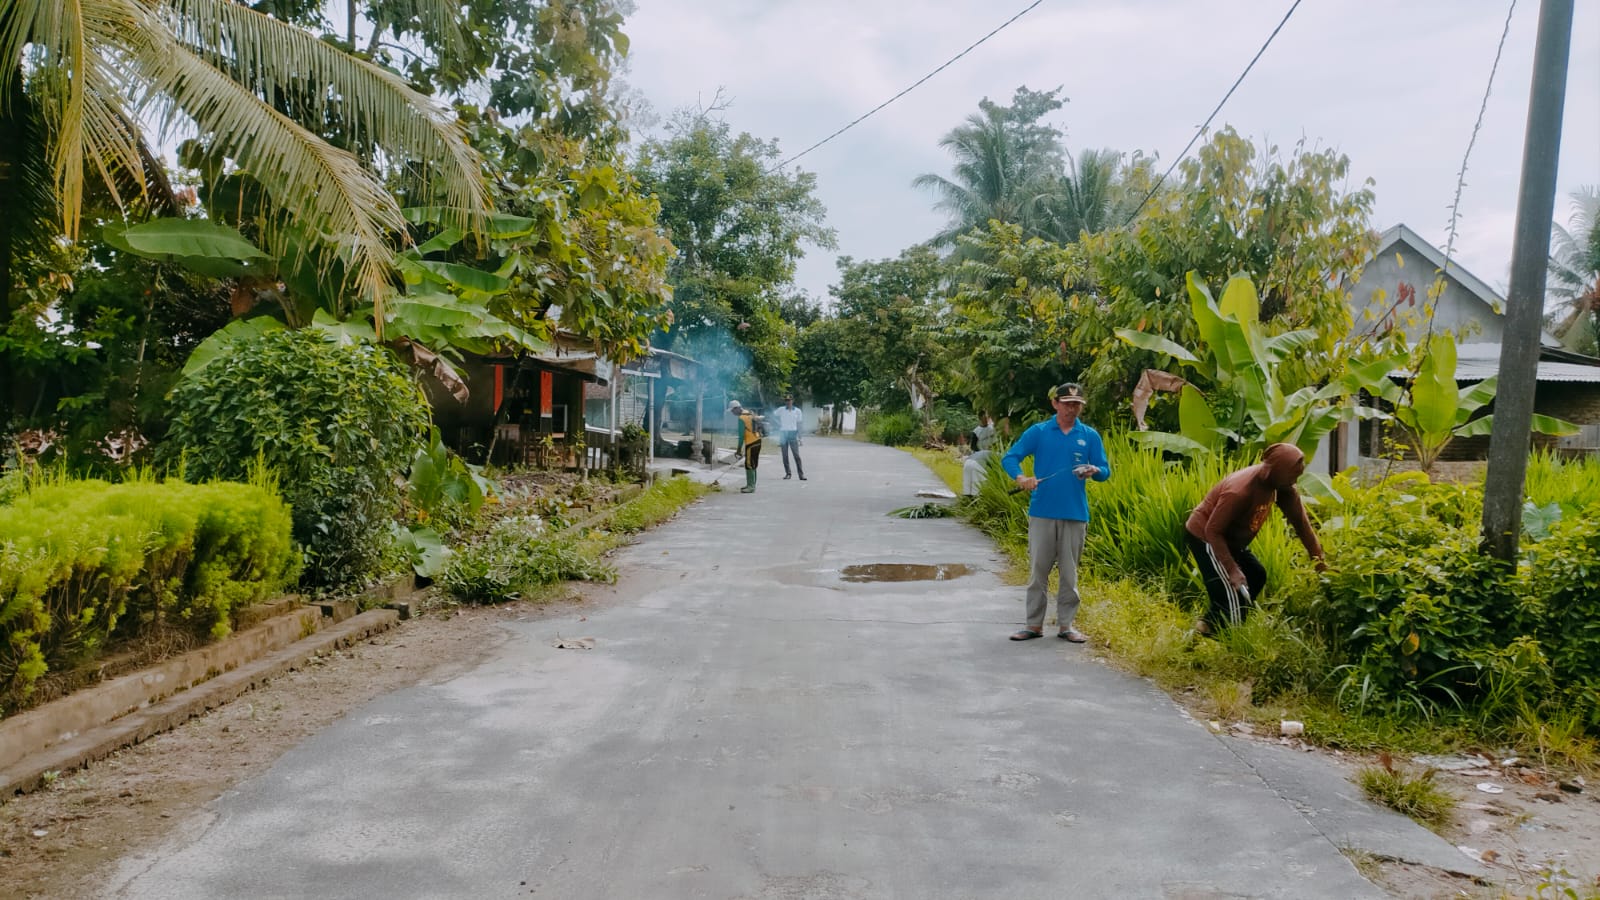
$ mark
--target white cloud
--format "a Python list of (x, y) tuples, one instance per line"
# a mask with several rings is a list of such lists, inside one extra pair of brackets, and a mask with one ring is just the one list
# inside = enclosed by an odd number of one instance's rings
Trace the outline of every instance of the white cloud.
[[(1057, 116), (1073, 149), (1102, 146), (1159, 153), (1167, 163), (1181, 149), (1288, 7), (1254, 0), (1142, 0), (1109, 4), (1087, 0), (1047, 0), (1033, 11), (893, 105), (806, 157), (799, 166), (819, 174), (819, 193), (841, 238), (838, 253), (869, 258), (888, 256), (933, 234), (943, 223), (927, 196), (909, 187), (916, 174), (949, 169), (937, 140), (987, 97), (1007, 99), (1016, 86), (1062, 87), (1070, 102)], [(1354, 182), (1375, 179), (1377, 228), (1401, 222), (1443, 245), (1456, 178), (1504, 20), (1505, 0), (1464, 0), (1449, 4), (1399, 4), (1389, 0), (1349, 0), (1335, 4), (1304, 4), (1216, 120), (1286, 148), (1300, 138), (1350, 155)], [(869, 0), (641, 0), (626, 29), (633, 41), (628, 80), (662, 112), (709, 99), (720, 85), (735, 99), (725, 116), (736, 129), (779, 140), (786, 154), (799, 151), (897, 93), (1028, 4), (1019, 0), (1000, 6), (960, 0), (927, 0), (914, 4)], [(1503, 284), (1509, 259), (1538, 4), (1519, 4), (1467, 178), (1456, 258), (1491, 284)], [(1600, 183), (1600, 4), (1579, 4), (1574, 28), (1557, 211), (1564, 218), (1566, 194), (1581, 184)], [(814, 250), (801, 265), (800, 285), (819, 296), (834, 278), (833, 254)]]

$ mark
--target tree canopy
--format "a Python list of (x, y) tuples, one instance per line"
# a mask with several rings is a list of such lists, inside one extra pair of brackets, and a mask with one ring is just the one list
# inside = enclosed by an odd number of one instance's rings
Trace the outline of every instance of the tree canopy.
[(825, 224), (825, 209), (814, 193), (817, 179), (810, 173), (777, 170), (778, 144), (733, 131), (730, 125), (699, 112), (682, 112), (674, 117), (664, 138), (644, 142), (634, 169), (643, 190), (660, 204), (659, 221), (677, 249), (667, 276), (673, 290), (672, 325), (656, 343), (695, 357), (727, 377), (746, 367), (764, 388), (776, 389), (786, 381), (793, 365), (792, 330), (780, 314), (806, 244), (827, 249), (835, 246), (835, 232)]

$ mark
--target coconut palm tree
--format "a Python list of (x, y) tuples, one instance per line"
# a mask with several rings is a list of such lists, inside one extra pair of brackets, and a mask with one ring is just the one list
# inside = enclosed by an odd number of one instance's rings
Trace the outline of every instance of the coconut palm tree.
[(936, 197), (935, 207), (950, 215), (950, 224), (931, 240), (935, 246), (952, 246), (960, 235), (994, 220), (1021, 225), (1027, 237), (1040, 236), (1049, 224), (1045, 201), (1063, 171), (1059, 130), (1039, 123), (1039, 118), (1062, 105), (1053, 91), (1039, 92), (1019, 87), (1011, 106), (1001, 106), (988, 100), (942, 138), (939, 145), (955, 158), (951, 178), (931, 173), (916, 176), (912, 186), (931, 191)]
[(1055, 181), (1041, 197), (1044, 236), (1059, 244), (1074, 243), (1085, 233), (1093, 234), (1123, 225), (1131, 216), (1142, 195), (1130, 189), (1129, 174), (1148, 166), (1148, 160), (1136, 152), (1130, 162), (1125, 162), (1124, 154), (1109, 148), (1085, 151), (1076, 157), (1067, 154), (1068, 171)]
[(1600, 186), (1583, 186), (1571, 194), (1573, 212), (1567, 227), (1553, 222), (1552, 247), (1548, 266), (1547, 297), (1565, 307), (1565, 316), (1553, 330), (1569, 349), (1594, 352), (1600, 332), (1600, 247)]
[[(488, 203), (479, 161), (450, 112), (392, 73), (340, 50), (300, 28), (230, 0), (5, 0), (0, 5), (0, 135), (33, 134), (39, 139), (24, 147), (15, 139), (0, 149), (0, 195), (21, 196), (43, 176), (53, 199), (53, 233), (76, 238), (88, 193), (103, 192), (119, 207), (141, 198), (159, 202), (161, 166), (151, 148), (191, 133), (263, 186), (262, 238), (269, 252), (284, 253), (293, 239), (288, 230), (311, 235), (345, 264), (346, 287), (381, 305), (406, 220), (385, 180), (409, 173), (468, 229), (486, 214)], [(328, 141), (316, 129), (336, 120), (361, 143), (361, 157)], [(454, 20), (449, 0), (427, 0)]]

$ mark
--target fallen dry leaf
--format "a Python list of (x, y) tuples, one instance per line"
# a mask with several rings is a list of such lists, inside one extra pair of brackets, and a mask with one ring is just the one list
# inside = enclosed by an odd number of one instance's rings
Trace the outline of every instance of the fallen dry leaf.
[(595, 639), (591, 637), (577, 638), (559, 638), (551, 645), (558, 649), (580, 649), (584, 650), (593, 649), (595, 645)]

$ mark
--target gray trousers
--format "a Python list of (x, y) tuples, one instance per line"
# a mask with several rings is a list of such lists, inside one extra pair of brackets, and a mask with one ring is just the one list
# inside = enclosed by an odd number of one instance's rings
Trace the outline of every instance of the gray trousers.
[(1026, 595), (1027, 628), (1042, 632), (1046, 616), (1048, 600), (1048, 583), (1051, 570), (1059, 564), (1059, 587), (1056, 598), (1059, 628), (1063, 631), (1071, 626), (1080, 602), (1077, 581), (1077, 571), (1086, 536), (1087, 522), (1029, 516), (1029, 555), (1031, 566), (1031, 576)]

